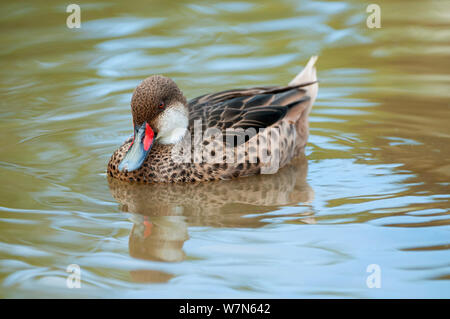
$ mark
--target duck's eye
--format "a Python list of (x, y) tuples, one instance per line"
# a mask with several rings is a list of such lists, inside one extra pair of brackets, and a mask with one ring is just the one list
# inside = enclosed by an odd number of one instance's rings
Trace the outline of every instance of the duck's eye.
[(160, 110), (161, 109), (164, 109), (165, 105), (165, 104), (162, 100), (159, 105)]

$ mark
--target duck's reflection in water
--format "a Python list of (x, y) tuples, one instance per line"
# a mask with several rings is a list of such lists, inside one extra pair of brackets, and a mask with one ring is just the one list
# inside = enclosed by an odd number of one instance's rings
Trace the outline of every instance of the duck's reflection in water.
[[(121, 210), (130, 213), (133, 224), (129, 240), (129, 252), (131, 257), (148, 260), (170, 262), (178, 262), (185, 259), (183, 248), (184, 243), (188, 238), (188, 226), (200, 226), (238, 228), (255, 228), (268, 224), (262, 220), (269, 217), (264, 213), (273, 212), (283, 206), (292, 206), (309, 203), (313, 200), (314, 192), (306, 181), (307, 171), (307, 161), (305, 157), (301, 156), (282, 169), (277, 174), (269, 175), (260, 175), (229, 181), (219, 181), (194, 184), (134, 184), (121, 181), (112, 178), (108, 179), (111, 192), (113, 196), (121, 205)], [(167, 281), (174, 276), (159, 271), (149, 270), (135, 270), (131, 274), (134, 280), (141, 282), (162, 282)], [(311, 209), (307, 209), (295, 215), (301, 217), (303, 223), (315, 223)]]

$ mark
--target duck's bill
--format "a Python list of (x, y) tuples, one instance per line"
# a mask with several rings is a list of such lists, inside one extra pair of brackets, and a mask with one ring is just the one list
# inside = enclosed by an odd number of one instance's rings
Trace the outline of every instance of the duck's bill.
[(132, 143), (130, 147), (125, 156), (119, 165), (118, 169), (121, 171), (125, 170), (130, 172), (140, 168), (145, 160), (147, 156), (150, 151), (154, 141), (154, 133), (152, 129), (148, 123), (144, 122), (141, 126), (135, 126), (134, 133), (134, 138)]

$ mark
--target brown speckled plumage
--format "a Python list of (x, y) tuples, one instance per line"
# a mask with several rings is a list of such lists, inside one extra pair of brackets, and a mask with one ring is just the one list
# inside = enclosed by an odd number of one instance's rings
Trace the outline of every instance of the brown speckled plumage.
[[(177, 162), (172, 155), (173, 148), (180, 145), (154, 143), (151, 150), (140, 168), (130, 172), (125, 170), (119, 171), (118, 167), (130, 147), (132, 139), (128, 139), (112, 156), (108, 164), (107, 175), (126, 181), (152, 183), (212, 181), (222, 179), (231, 179), (258, 174), (269, 165), (260, 157), (262, 148), (270, 154), (270, 150), (279, 154), (279, 168), (284, 166), (304, 149), (309, 135), (308, 116), (317, 92), (317, 85), (313, 60), (305, 69), (307, 74), (299, 74), (288, 86), (274, 87), (262, 87), (224, 91), (195, 98), (187, 102), (181, 91), (172, 80), (161, 76), (154, 76), (146, 79), (136, 88), (131, 102), (134, 126), (146, 122), (155, 127), (159, 115), (165, 110), (158, 107), (162, 101), (165, 105), (180, 103), (186, 105), (189, 116), (188, 133), (192, 134), (191, 147), (194, 153), (190, 162)], [(225, 135), (221, 141), (210, 136), (199, 141), (195, 140), (194, 127), (197, 120), (201, 120), (201, 127), (203, 132), (214, 127)], [(230, 134), (226, 129), (256, 129), (257, 134), (253, 136), (245, 136), (237, 130), (229, 140)], [(202, 147), (201, 154), (214, 160), (197, 162), (194, 147), (199, 147), (199, 143)], [(224, 154), (216, 154), (220, 142), (235, 160), (231, 162), (227, 161)], [(235, 147), (229, 147), (229, 142), (235, 140)], [(275, 147), (270, 149), (274, 140)], [(258, 129), (265, 129), (261, 133)], [(185, 137), (184, 142), (189, 140)]]

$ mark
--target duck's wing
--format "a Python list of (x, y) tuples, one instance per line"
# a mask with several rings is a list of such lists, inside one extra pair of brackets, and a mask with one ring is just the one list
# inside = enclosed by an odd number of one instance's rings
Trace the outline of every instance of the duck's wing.
[(246, 130), (253, 127), (256, 131), (270, 126), (284, 118), (290, 109), (305, 102), (309, 101), (310, 97), (306, 94), (308, 92), (303, 87), (313, 84), (315, 82), (309, 82), (298, 85), (279, 87), (258, 87), (246, 89), (236, 89), (205, 95), (195, 98), (188, 102), (188, 106), (190, 113), (190, 127), (193, 128), (195, 121), (201, 121), (201, 126), (203, 131), (209, 128), (216, 128), (224, 132), (229, 128), (233, 129), (240, 128)]

